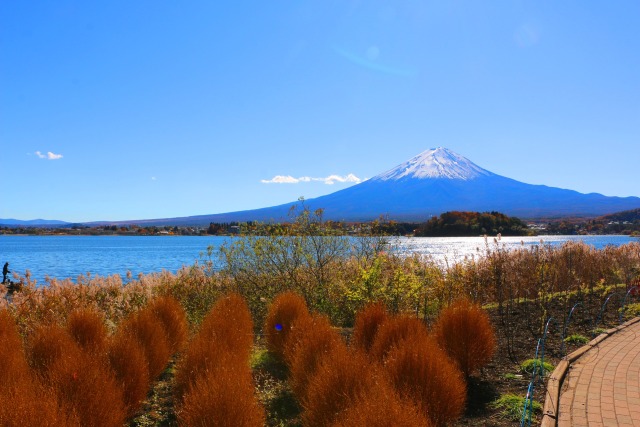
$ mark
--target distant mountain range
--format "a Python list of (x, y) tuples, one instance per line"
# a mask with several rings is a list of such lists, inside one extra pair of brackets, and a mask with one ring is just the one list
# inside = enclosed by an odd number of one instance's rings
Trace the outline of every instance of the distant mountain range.
[(70, 225), (70, 223), (64, 221), (39, 219), (29, 220), (5, 219), (0, 219), (0, 225), (11, 226), (24, 226), (28, 227), (35, 226), (61, 226)]
[[(349, 221), (367, 221), (377, 219), (382, 215), (392, 220), (421, 222), (447, 211), (495, 211), (522, 218), (561, 217), (571, 216), (594, 217), (622, 211), (640, 208), (640, 197), (610, 197), (595, 193), (585, 194), (576, 191), (540, 185), (527, 184), (495, 174), (480, 167), (464, 157), (444, 148), (440, 147), (425, 151), (404, 163), (359, 184), (324, 196), (306, 200), (305, 204), (312, 210), (322, 208), (326, 219)], [(174, 218), (110, 222), (95, 222), (87, 224), (204, 225), (214, 222), (277, 221), (287, 220), (289, 210), (296, 202), (259, 209), (217, 214)]]

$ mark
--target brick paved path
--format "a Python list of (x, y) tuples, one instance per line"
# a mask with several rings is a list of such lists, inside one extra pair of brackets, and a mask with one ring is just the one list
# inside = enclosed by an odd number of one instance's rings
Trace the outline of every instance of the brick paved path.
[(607, 426), (640, 427), (640, 321), (607, 338), (578, 358), (571, 366), (561, 388), (558, 427), (578, 426)]

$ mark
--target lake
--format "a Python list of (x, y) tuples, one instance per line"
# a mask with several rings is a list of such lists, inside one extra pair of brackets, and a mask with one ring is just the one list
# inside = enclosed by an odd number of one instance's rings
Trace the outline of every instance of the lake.
[[(46, 276), (59, 279), (70, 278), (74, 281), (80, 274), (104, 275), (119, 274), (124, 278), (129, 270), (135, 278), (139, 273), (150, 273), (164, 270), (175, 272), (183, 266), (191, 266), (206, 253), (208, 246), (218, 248), (232, 237), (204, 236), (34, 236), (0, 235), (0, 263), (9, 262), (10, 271), (23, 275), (29, 269), (32, 278), (42, 285)], [(404, 252), (432, 256), (439, 260), (455, 261), (466, 256), (478, 256), (485, 248), (485, 239), (481, 237), (452, 238), (399, 238), (395, 244)], [(546, 244), (559, 245), (568, 240), (582, 241), (600, 249), (608, 245), (619, 245), (640, 240), (626, 236), (538, 236), (534, 237), (503, 237), (501, 243), (507, 248), (539, 244), (541, 240)], [(491, 246), (494, 238), (488, 238)]]

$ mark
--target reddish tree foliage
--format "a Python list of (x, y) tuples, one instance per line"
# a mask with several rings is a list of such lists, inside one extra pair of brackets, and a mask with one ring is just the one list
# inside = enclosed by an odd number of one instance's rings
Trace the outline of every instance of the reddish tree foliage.
[(466, 385), (462, 375), (456, 366), (438, 346), (432, 338), (419, 335), (414, 335), (404, 339), (402, 345), (394, 347), (387, 355), (384, 366), (392, 382), (401, 395), (412, 399), (435, 426), (444, 426), (449, 424), (460, 417), (464, 410), (466, 398)]
[(471, 303), (466, 298), (455, 302), (441, 312), (432, 332), (440, 347), (444, 349), (451, 359), (456, 362), (459, 368), (466, 377), (472, 374), (491, 360), (496, 348), (496, 337), (487, 313), (479, 306)]
[(306, 303), (303, 297), (293, 292), (284, 292), (275, 297), (269, 308), (264, 324), (263, 329), (267, 344), (268, 349), (282, 359), (287, 345), (287, 339), (289, 335), (294, 327), (296, 321), (308, 317), (309, 313)]
[(351, 344), (355, 347), (359, 348), (366, 352), (369, 352), (374, 341), (377, 332), (380, 325), (386, 321), (389, 316), (388, 315), (385, 305), (381, 302), (367, 304), (356, 316), (355, 323), (351, 340)]
[(402, 341), (413, 336), (424, 337), (428, 336), (428, 332), (425, 326), (420, 319), (404, 315), (400, 315), (389, 318), (381, 324), (377, 331), (370, 350), (370, 354), (374, 360), (383, 361), (387, 353), (395, 347), (401, 345)]

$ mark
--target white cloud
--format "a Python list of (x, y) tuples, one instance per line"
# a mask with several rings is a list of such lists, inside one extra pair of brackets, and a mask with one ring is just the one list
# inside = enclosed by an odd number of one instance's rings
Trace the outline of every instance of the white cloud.
[(305, 176), (296, 178), (289, 175), (286, 176), (278, 175), (268, 180), (261, 180), (262, 183), (269, 184), (296, 184), (302, 182), (323, 182), (328, 185), (332, 185), (337, 182), (344, 183), (350, 182), (351, 183), (360, 183), (362, 180), (353, 174), (350, 174), (343, 176), (333, 174), (326, 177), (311, 177)]
[(42, 159), (55, 160), (61, 159), (64, 156), (61, 154), (56, 154), (50, 151), (45, 154), (41, 153), (40, 151), (36, 151), (35, 154), (38, 157)]
[(294, 184), (299, 182), (302, 180), (299, 178), (295, 178), (291, 176), (286, 176), (278, 175), (269, 180), (261, 180), (262, 183), (269, 184), (273, 183), (282, 184)]
[(358, 183), (362, 180), (353, 174), (348, 174), (347, 176), (331, 175), (329, 177), (317, 179), (325, 182), (325, 184), (331, 185), (335, 183), (336, 182), (345, 183), (347, 182)]

